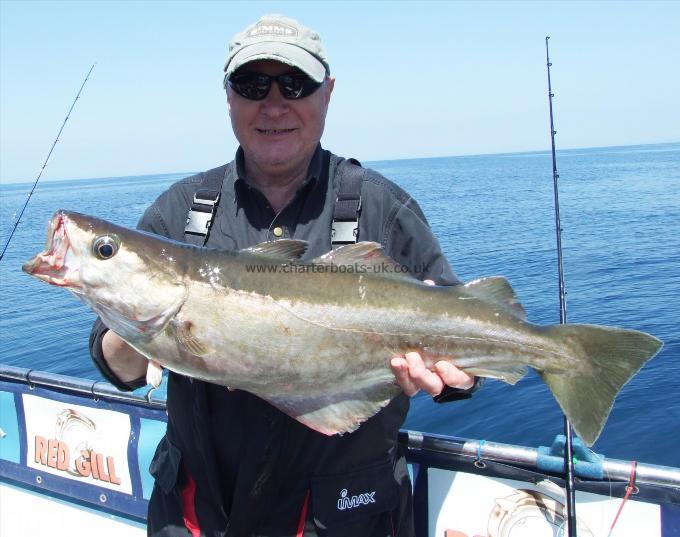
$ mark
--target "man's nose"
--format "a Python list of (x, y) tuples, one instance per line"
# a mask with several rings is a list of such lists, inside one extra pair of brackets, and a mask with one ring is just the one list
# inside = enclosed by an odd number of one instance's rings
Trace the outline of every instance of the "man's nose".
[(271, 117), (277, 117), (283, 115), (288, 111), (289, 107), (288, 101), (282, 96), (276, 81), (273, 81), (270, 89), (266, 97), (262, 102), (262, 111)]

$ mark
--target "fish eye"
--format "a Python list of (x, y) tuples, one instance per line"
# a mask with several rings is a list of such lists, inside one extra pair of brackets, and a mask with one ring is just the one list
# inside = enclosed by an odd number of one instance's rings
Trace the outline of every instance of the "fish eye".
[(112, 258), (118, 252), (118, 242), (113, 236), (99, 236), (93, 242), (92, 249), (94, 254), (98, 259), (105, 260)]

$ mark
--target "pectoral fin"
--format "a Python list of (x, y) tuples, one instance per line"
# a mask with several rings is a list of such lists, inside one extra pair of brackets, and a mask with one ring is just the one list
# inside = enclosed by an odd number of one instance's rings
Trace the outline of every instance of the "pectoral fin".
[(196, 337), (193, 323), (189, 320), (179, 321), (175, 320), (167, 326), (171, 336), (175, 338), (180, 347), (190, 354), (196, 356), (206, 356), (213, 352), (212, 348)]

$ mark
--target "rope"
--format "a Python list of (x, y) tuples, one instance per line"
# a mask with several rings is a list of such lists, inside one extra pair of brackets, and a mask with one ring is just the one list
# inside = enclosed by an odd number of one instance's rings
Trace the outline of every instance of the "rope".
[(610, 537), (622, 511), (625, 504), (633, 492), (636, 490), (635, 481), (637, 461), (632, 461), (632, 466), (628, 485), (626, 487), (626, 493), (622, 500), (621, 504), (609, 530), (608, 537)]
[(481, 440), (478, 442), (476, 460), (475, 458), (474, 465), (478, 468), (485, 468), (485, 463), (481, 460), (482, 458), (481, 456), (482, 448), (485, 442), (485, 440)]

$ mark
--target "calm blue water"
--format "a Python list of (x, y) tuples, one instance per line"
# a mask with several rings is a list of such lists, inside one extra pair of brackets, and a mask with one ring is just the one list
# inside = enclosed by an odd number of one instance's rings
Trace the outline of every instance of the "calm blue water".
[[(680, 466), (680, 330), (680, 143), (558, 151), (563, 242), (569, 321), (615, 325), (648, 331), (666, 342), (663, 351), (623, 389), (595, 449), (611, 457)], [(458, 275), (465, 280), (501, 273), (511, 281), (533, 322), (547, 324), (559, 321), (551, 164), (549, 153), (531, 153), (376, 162), (370, 164), (410, 192), (420, 202)], [(88, 359), (87, 340), (94, 314), (67, 292), (47, 286), (21, 273), (20, 264), (43, 248), (46, 224), (55, 210), (62, 208), (90, 214), (132, 227), (144, 210), (169, 184), (186, 174), (40, 183), (7, 254), (0, 265), (0, 362), (94, 379), (101, 378)], [(562, 429), (562, 417), (550, 393), (534, 373), (513, 387), (490, 381), (472, 400), (436, 406), (426, 396), (417, 396), (406, 424), (407, 428), (528, 445), (547, 445)], [(31, 185), (0, 185), (0, 241), (2, 245)]]

